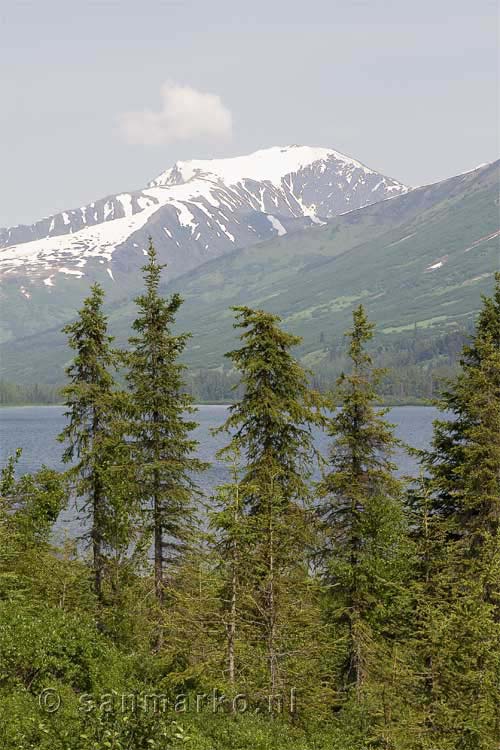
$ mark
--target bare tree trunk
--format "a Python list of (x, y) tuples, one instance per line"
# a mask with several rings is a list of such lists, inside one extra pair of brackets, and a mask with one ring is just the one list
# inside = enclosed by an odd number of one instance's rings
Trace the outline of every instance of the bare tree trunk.
[[(235, 685), (236, 675), (235, 652), (236, 636), (237, 630), (239, 571), (239, 559), (240, 555), (239, 544), (239, 538), (235, 538), (233, 528), (233, 538), (231, 544), (231, 571), (230, 594), (229, 619), (227, 634), (228, 668), (228, 677), (231, 685)], [(240, 517), (240, 503), (239, 488), (237, 483), (234, 490), (235, 493), (233, 507), (233, 519), (234, 527), (236, 530)], [(236, 468), (234, 468), (235, 476), (236, 478)]]
[(271, 697), (274, 697), (278, 680), (277, 660), (276, 649), (276, 610), (275, 587), (275, 568), (274, 545), (273, 510), (271, 507), (269, 518), (269, 579), (268, 602), (268, 660), (270, 680)]
[[(155, 592), (157, 603), (161, 605), (163, 602), (163, 583), (164, 575), (163, 542), (163, 509), (160, 494), (160, 486), (161, 480), (158, 468), (160, 457), (156, 429), (153, 434), (153, 442), (152, 446), (155, 465), (153, 471), (153, 515), (154, 537), (154, 564)], [(155, 411), (152, 416), (153, 426), (159, 422), (159, 414)]]
[(352, 527), (350, 543), (350, 563), (352, 571), (352, 578), (349, 625), (350, 635), (350, 644), (349, 667), (348, 681), (355, 684), (357, 700), (361, 700), (361, 694), (363, 678), (362, 661), (362, 645), (360, 639), (360, 608), (358, 586), (358, 568), (359, 562), (360, 540), (358, 526), (358, 509), (356, 495), (351, 498), (351, 518)]
[(154, 566), (155, 590), (156, 600), (160, 605), (163, 601), (163, 547), (162, 545), (163, 539), (161, 517), (161, 510), (158, 498), (155, 495), (154, 500)]
[(163, 636), (162, 607), (164, 599), (164, 570), (163, 547), (163, 533), (160, 502), (156, 494), (153, 501), (154, 523), (154, 567), (155, 595), (156, 601), (159, 606), (159, 618), (155, 643), (155, 650), (159, 652), (162, 648), (164, 639)]
[[(153, 473), (153, 513), (154, 535), (154, 565), (155, 595), (157, 603), (161, 610), (164, 600), (164, 564), (163, 541), (163, 506), (160, 491), (161, 480), (158, 465), (160, 456), (155, 433), (153, 449), (155, 463), (155, 467)], [(163, 643), (163, 625), (161, 620), (162, 616), (160, 611), (160, 621), (158, 625), (158, 629), (155, 646), (157, 651), (161, 650)], [(153, 423), (156, 424), (159, 420), (159, 413), (153, 412)]]
[(236, 629), (237, 597), (237, 574), (235, 560), (233, 556), (233, 566), (231, 584), (230, 617), (228, 632), (228, 663), (229, 681), (232, 686), (235, 682), (235, 651)]
[[(103, 520), (103, 503), (102, 490), (99, 478), (95, 473), (95, 467), (93, 473), (92, 502), (93, 516), (92, 533), (91, 531), (93, 556), (94, 582), (94, 591), (99, 602), (102, 603), (103, 597), (102, 587), (103, 579), (103, 571), (104, 563), (102, 550)], [(94, 408), (92, 422), (92, 437), (94, 441), (100, 428), (98, 414)]]
[(99, 602), (102, 602), (103, 596), (102, 589), (103, 571), (102, 541), (100, 524), (101, 510), (101, 499), (98, 490), (95, 489), (93, 495), (93, 519), (92, 539), (93, 557), (94, 579), (94, 591)]

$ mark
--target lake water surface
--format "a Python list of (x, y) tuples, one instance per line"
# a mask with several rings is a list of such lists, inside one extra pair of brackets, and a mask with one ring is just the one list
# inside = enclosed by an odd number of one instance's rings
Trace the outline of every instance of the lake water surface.
[[(0, 409), (0, 460), (1, 464), (20, 447), (23, 451), (18, 467), (21, 474), (35, 471), (44, 464), (51, 468), (63, 469), (61, 458), (63, 447), (56, 439), (65, 425), (64, 406), (28, 406), (23, 407), (5, 407)], [(199, 424), (194, 434), (199, 443), (199, 457), (211, 464), (210, 468), (199, 477), (199, 485), (208, 497), (216, 485), (227, 480), (226, 466), (215, 459), (215, 453), (228, 441), (225, 435), (212, 436), (211, 429), (220, 425), (226, 417), (227, 407), (222, 405), (204, 405), (199, 407), (195, 419)], [(392, 408), (387, 417), (396, 427), (396, 435), (407, 444), (417, 448), (428, 447), (432, 434), (432, 421), (437, 417), (438, 411), (431, 407), (407, 406)], [(416, 475), (418, 470), (415, 459), (401, 451), (396, 458), (400, 473)], [(74, 509), (67, 512), (61, 520), (59, 527), (67, 530), (70, 534), (75, 533), (76, 513)], [(315, 435), (316, 444), (321, 453), (327, 454), (329, 439), (318, 431)]]

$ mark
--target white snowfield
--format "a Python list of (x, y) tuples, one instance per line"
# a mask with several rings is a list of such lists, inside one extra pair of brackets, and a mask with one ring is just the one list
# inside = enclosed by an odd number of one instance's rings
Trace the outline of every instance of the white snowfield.
[[(407, 187), (370, 169), (359, 162), (332, 149), (303, 146), (286, 146), (260, 150), (249, 155), (224, 159), (180, 161), (151, 181), (146, 188), (135, 193), (122, 193), (73, 211), (67, 211), (48, 219), (46, 235), (38, 239), (10, 244), (0, 250), (0, 277), (21, 272), (51, 288), (56, 274), (82, 276), (90, 258), (97, 258), (109, 267), (115, 250), (128, 241), (142, 255), (147, 239), (146, 226), (153, 215), (168, 206), (171, 210), (161, 214), (162, 235), (178, 254), (184, 251), (183, 242), (199, 243), (200, 251), (210, 258), (211, 243), (229, 243), (216, 249), (219, 254), (242, 244), (241, 212), (260, 212), (266, 220), (256, 241), (286, 234), (286, 219), (308, 217), (311, 223), (322, 224), (322, 218), (354, 208), (407, 191)], [(7, 239), (18, 230), (26, 230), (33, 237), (33, 228), (14, 228), (7, 231)], [(247, 223), (244, 230), (256, 233), (255, 227)], [(369, 193), (368, 198), (358, 198), (362, 190)], [(341, 210), (336, 210), (336, 202), (342, 200)], [(114, 279), (110, 268), (109, 277)]]
[[(146, 223), (148, 219), (159, 207), (159, 202), (155, 202), (136, 214), (112, 220), (108, 220), (96, 225), (86, 227), (73, 234), (65, 234), (10, 246), (0, 251), (0, 271), (5, 274), (19, 266), (50, 269), (65, 273), (69, 273), (65, 267), (53, 269), (54, 262), (69, 260), (68, 254), (71, 254), (71, 259), (80, 267), (85, 266), (89, 258), (98, 256), (109, 261), (114, 250), (132, 234)], [(147, 191), (151, 193), (158, 191)]]
[(325, 160), (332, 157), (350, 167), (364, 170), (368, 174), (374, 174), (374, 172), (359, 162), (332, 149), (303, 146), (289, 146), (285, 147), (274, 147), (260, 150), (248, 155), (224, 159), (180, 161), (151, 181), (150, 186), (170, 185), (179, 176), (185, 183), (197, 176), (205, 175), (215, 177), (227, 185), (235, 185), (245, 179), (249, 179), (261, 182), (267, 180), (278, 186), (285, 176), (292, 174), (316, 162)]

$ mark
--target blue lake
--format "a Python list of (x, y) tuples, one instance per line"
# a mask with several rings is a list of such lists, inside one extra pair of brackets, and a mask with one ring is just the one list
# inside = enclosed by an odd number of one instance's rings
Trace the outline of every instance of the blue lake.
[[(43, 464), (56, 469), (63, 468), (61, 457), (63, 446), (56, 440), (65, 423), (64, 406), (28, 406), (23, 407), (5, 407), (0, 410), (0, 461), (3, 465), (8, 456), (14, 454), (19, 446), (23, 451), (19, 464), (19, 474), (36, 471)], [(195, 419), (199, 424), (193, 436), (199, 441), (198, 456), (212, 465), (200, 476), (198, 483), (208, 497), (215, 487), (227, 479), (226, 466), (215, 458), (216, 452), (228, 441), (225, 435), (212, 436), (211, 429), (220, 425), (226, 417), (227, 407), (222, 405), (204, 405), (199, 407)], [(432, 423), (439, 413), (433, 407), (407, 406), (391, 408), (388, 418), (395, 426), (396, 435), (407, 444), (417, 448), (428, 447), (432, 434)], [(401, 451), (395, 459), (401, 474), (417, 475), (418, 469), (416, 460)], [(75, 534), (75, 524), (79, 526), (74, 507), (64, 514), (59, 523), (59, 530)], [(327, 453), (329, 440), (323, 433), (317, 432), (315, 436), (317, 447), (323, 454)]]

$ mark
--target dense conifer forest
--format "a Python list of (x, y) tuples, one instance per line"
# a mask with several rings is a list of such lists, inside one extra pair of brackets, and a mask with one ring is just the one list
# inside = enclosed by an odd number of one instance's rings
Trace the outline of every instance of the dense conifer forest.
[[(162, 298), (159, 289), (162, 269), (151, 244), (127, 350), (117, 349), (108, 330), (103, 289), (95, 283), (75, 321), (65, 328), (71, 357), (63, 393), (68, 423), (60, 437), (66, 472), (41, 467), (34, 475), (17, 476), (15, 455), (3, 467), (0, 483), (0, 743), (2, 750), (156, 750), (167, 747), (200, 750), (497, 750), (500, 742), (500, 273), (468, 338), (450, 336), (441, 342), (442, 374), (451, 376), (438, 399), (443, 416), (435, 423), (431, 448), (419, 454), (421, 478), (409, 481), (397, 476), (393, 452), (400, 447), (380, 400), (396, 382), (404, 398), (418, 357), (425, 357), (430, 344), (416, 335), (405, 349), (382, 352), (373, 346), (374, 328), (361, 305), (354, 310), (344, 349), (331, 352), (331, 369), (312, 377), (292, 353), (300, 339), (282, 328), (276, 315), (242, 306), (232, 309), (241, 343), (227, 355), (229, 375), (220, 374), (220, 400), (226, 400), (228, 384), (235, 387), (226, 422), (220, 429), (227, 439), (219, 458), (227, 463), (230, 479), (207, 499), (197, 487), (205, 466), (197, 457), (195, 391), (187, 386), (182, 354), (189, 336), (173, 330), (181, 297)], [(55, 546), (52, 530), (58, 514), (75, 500), (86, 521), (87, 537)], [(328, 456), (316, 454), (310, 428), (321, 428), (331, 437)], [(436, 380), (422, 382), (422, 397), (438, 397)], [(460, 348), (458, 369), (452, 370), (452, 359)], [(393, 362), (396, 376), (381, 368)]]

